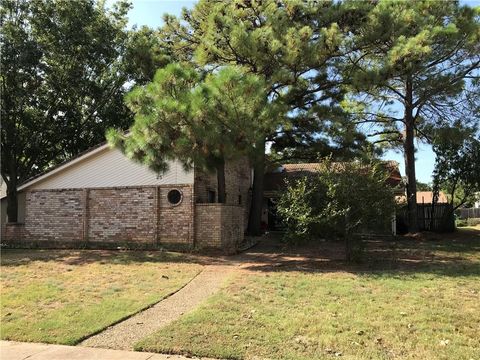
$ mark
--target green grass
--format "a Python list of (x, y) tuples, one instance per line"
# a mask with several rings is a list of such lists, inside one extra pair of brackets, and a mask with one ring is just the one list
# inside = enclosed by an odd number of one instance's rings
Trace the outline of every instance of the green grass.
[(3, 250), (1, 256), (1, 339), (9, 340), (69, 344), (76, 344), (84, 338), (154, 303), (183, 286), (199, 272), (201, 266), (183, 261), (182, 254), (154, 252), (68, 251), (51, 250), (47, 251)]
[(301, 271), (293, 264), (240, 273), (220, 292), (198, 309), (136, 344), (138, 350), (235, 359), (326, 359), (340, 357), (344, 359), (480, 359), (480, 239), (477, 234), (461, 233), (460, 239), (419, 240), (401, 241), (382, 248), (376, 243), (377, 259), (370, 259), (369, 265), (350, 267), (341, 262), (333, 262), (306, 270), (303, 262)]

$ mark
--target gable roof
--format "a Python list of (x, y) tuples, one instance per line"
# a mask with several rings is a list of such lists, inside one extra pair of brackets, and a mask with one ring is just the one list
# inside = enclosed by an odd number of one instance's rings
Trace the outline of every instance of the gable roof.
[[(127, 158), (124, 156), (116, 156), (110, 153), (110, 150), (115, 150), (107, 142), (103, 142), (80, 153), (72, 158), (28, 179), (19, 185), (17, 189), (19, 191), (40, 186), (53, 186), (52, 188), (100, 187), (113, 186), (123, 186), (144, 185), (176, 184), (183, 181), (190, 184), (192, 175), (187, 171), (176, 160), (169, 163), (169, 170), (161, 175), (153, 172), (145, 166), (130, 160), (124, 163), (123, 162), (117, 163), (120, 158)], [(117, 173), (108, 179), (110, 172)], [(109, 154), (107, 160), (104, 154)], [(75, 175), (72, 171), (80, 172)], [(115, 152), (121, 152), (117, 149)], [(4, 198), (6, 195), (0, 197)]]
[(87, 159), (92, 156), (108, 148), (109, 144), (107, 142), (103, 142), (99, 144), (88, 149), (65, 161), (53, 167), (30, 178), (25, 181), (18, 187), (18, 191), (26, 188), (34, 184), (44, 180), (59, 172), (64, 170), (76, 164), (77, 163)]
[[(305, 175), (316, 172), (321, 169), (322, 163), (296, 163), (294, 164), (283, 164), (278, 170), (266, 174), (264, 182), (264, 187), (265, 191), (275, 191), (281, 189), (285, 184), (285, 179), (288, 178)], [(395, 161), (385, 161), (381, 162), (389, 173), (389, 176), (386, 181), (389, 186), (395, 187), (399, 185), (402, 180), (399, 168), (399, 164)], [(334, 162), (331, 166), (335, 169), (341, 169), (346, 164), (343, 162)]]

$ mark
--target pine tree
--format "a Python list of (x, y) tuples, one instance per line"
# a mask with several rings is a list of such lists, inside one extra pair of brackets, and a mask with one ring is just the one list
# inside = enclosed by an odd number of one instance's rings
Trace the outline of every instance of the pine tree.
[[(402, 150), (404, 154), (407, 183), (408, 214), (410, 231), (417, 231), (415, 156), (415, 139), (430, 141), (435, 128), (451, 125), (460, 119), (464, 126), (479, 119), (471, 112), (469, 104), (479, 98), (474, 87), (478, 81), (480, 60), (480, 26), (478, 9), (458, 5), (458, 1), (399, 1), (389, 0), (380, 2), (370, 10), (365, 23), (357, 29), (352, 41), (346, 44), (348, 63), (344, 73), (344, 79), (350, 79), (353, 102), (345, 104), (357, 118), (358, 123), (374, 125), (372, 134), (378, 142), (388, 143)], [(360, 4), (353, 1), (346, 4), (354, 9)]]
[[(280, 99), (288, 105), (289, 119), (282, 117), (271, 119), (267, 123), (274, 123), (273, 128), (255, 143), (253, 195), (249, 221), (249, 232), (254, 235), (259, 234), (263, 199), (263, 181), (266, 160), (265, 149), (266, 142), (284, 142), (290, 139), (296, 140), (294, 135), (307, 131), (311, 133), (325, 131), (322, 122), (334, 122), (337, 118), (327, 111), (341, 96), (334, 68), (336, 59), (341, 56), (341, 46), (344, 29), (363, 18), (358, 9), (344, 9), (339, 2), (281, 2), (270, 0), (266, 1), (234, 1), (221, 2), (199, 1), (192, 10), (185, 10), (181, 19), (170, 16), (165, 17), (165, 25), (161, 32), (164, 43), (179, 58), (193, 60), (197, 66), (208, 69), (229, 65), (241, 66), (246, 72), (259, 76), (266, 83), (269, 99)], [(322, 137), (311, 135), (311, 139), (317, 139), (325, 144), (330, 143)], [(300, 115), (308, 125), (304, 126), (297, 120)], [(290, 140), (290, 146), (300, 145)]]
[(254, 144), (266, 132), (272, 131), (269, 119), (275, 118), (275, 114), (280, 116), (282, 107), (268, 99), (264, 82), (255, 75), (245, 73), (237, 67), (228, 66), (205, 76), (187, 64), (173, 63), (157, 71), (153, 81), (145, 86), (135, 88), (127, 97), (127, 103), (135, 114), (135, 121), (128, 134), (124, 135), (119, 131), (110, 131), (108, 136), (111, 143), (120, 147), (130, 157), (146, 164), (156, 171), (161, 172), (168, 170), (168, 160), (178, 159), (188, 170), (194, 166), (208, 170), (215, 170), (217, 174), (218, 190), (218, 202), (225, 203), (225, 162), (243, 157), (252, 157), (255, 152)]

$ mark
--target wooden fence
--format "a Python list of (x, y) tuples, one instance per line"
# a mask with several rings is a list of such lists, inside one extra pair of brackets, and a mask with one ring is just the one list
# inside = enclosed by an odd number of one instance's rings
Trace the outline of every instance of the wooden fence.
[(459, 218), (462, 219), (476, 218), (480, 218), (480, 208), (461, 208), (456, 211)]
[(440, 203), (441, 204), (436, 204), (432, 211), (432, 204), (417, 204), (417, 213), (419, 229), (422, 231), (454, 231), (455, 227), (455, 220), (452, 207), (450, 204)]
[[(419, 230), (422, 231), (426, 231), (447, 232), (454, 231), (455, 227), (455, 220), (451, 205), (442, 203), (440, 204), (436, 204), (432, 212), (432, 204), (417, 204), (417, 215)], [(400, 234), (404, 233), (408, 231), (408, 222), (407, 207), (405, 206), (397, 214), (397, 229)]]

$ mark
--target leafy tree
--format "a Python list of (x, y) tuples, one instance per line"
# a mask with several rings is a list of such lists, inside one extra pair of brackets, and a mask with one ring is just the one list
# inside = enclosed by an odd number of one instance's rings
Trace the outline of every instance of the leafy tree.
[[(179, 59), (192, 60), (200, 67), (208, 70), (227, 65), (240, 66), (246, 71), (260, 77), (265, 82), (270, 100), (279, 98), (290, 107), (289, 118), (280, 117), (267, 120), (267, 128), (273, 123), (272, 131), (265, 133), (263, 138), (258, 138), (255, 145), (253, 194), (249, 223), (249, 233), (260, 234), (261, 209), (263, 200), (263, 181), (266, 160), (265, 147), (267, 142), (273, 143), (276, 153), (286, 157), (298, 157), (298, 150), (280, 152), (280, 149), (300, 147), (306, 149), (312, 145), (328, 154), (330, 145), (341, 146), (357, 146), (355, 134), (347, 141), (331, 142), (328, 137), (317, 135), (331, 129), (341, 139), (346, 132), (333, 124), (341, 117), (337, 114), (341, 109), (331, 110), (342, 96), (334, 68), (336, 57), (341, 56), (342, 29), (362, 19), (361, 12), (357, 8), (343, 10), (341, 4), (333, 2), (296, 2), (270, 1), (231, 1), (223, 2), (199, 1), (192, 10), (185, 10), (180, 19), (172, 16), (165, 17), (165, 25), (161, 32), (161, 38), (167, 48)], [(355, 131), (354, 127), (344, 126), (344, 130)]]
[(293, 242), (318, 237), (341, 237), (345, 241), (347, 261), (356, 260), (362, 247), (361, 238), (357, 235), (363, 231), (382, 231), (387, 230), (390, 224), (395, 206), (393, 190), (386, 182), (387, 176), (382, 163), (375, 163), (363, 164), (356, 162), (333, 163), (328, 159), (321, 162), (317, 173), (295, 179), (287, 183), (287, 189), (281, 196), (277, 204), (277, 210), (286, 226), (286, 239)]
[(216, 170), (218, 185), (218, 202), (225, 202), (225, 162), (245, 156), (251, 157), (255, 150), (253, 144), (257, 143), (257, 138), (269, 130), (268, 119), (275, 118), (273, 111), (281, 108), (270, 102), (265, 91), (265, 83), (254, 75), (244, 73), (241, 69), (234, 67), (225, 67), (216, 72), (209, 74), (203, 79), (200, 73), (190, 66), (174, 63), (156, 72), (154, 81), (144, 86), (135, 88), (127, 97), (127, 102), (135, 114), (135, 122), (126, 136), (117, 131), (112, 131), (109, 135), (110, 141), (115, 145), (122, 147), (127, 155), (148, 165), (156, 171), (166, 171), (168, 164), (167, 160), (179, 159), (187, 169), (194, 165), (209, 170)]
[[(460, 118), (463, 126), (479, 121), (477, 116), (470, 111), (472, 103), (478, 103), (478, 81), (480, 58), (480, 26), (478, 9), (459, 5), (458, 1), (407, 1), (385, 0), (372, 7), (365, 22), (358, 29), (351, 42), (346, 44), (348, 51), (348, 64), (345, 68), (344, 77), (352, 80), (351, 88), (353, 101), (346, 104), (359, 123), (370, 125), (371, 133), (377, 143), (387, 143), (404, 152), (407, 181), (408, 220), (411, 231), (417, 231), (415, 156), (415, 139), (430, 141), (434, 128), (450, 126)], [(358, 2), (347, 2), (348, 6), (354, 7), (359, 6)]]
[[(436, 155), (436, 162), (433, 177), (434, 199), (434, 203), (437, 202), (439, 190), (447, 192), (452, 212), (468, 202), (474, 202), (476, 193), (480, 192), (480, 139), (474, 135), (457, 128), (450, 129), (442, 129), (442, 134), (436, 137), (434, 148)], [(447, 213), (445, 219), (452, 215)]]
[(124, 2), (117, 3), (112, 10), (106, 10), (101, 2), (90, 0), (69, 1), (65, 0), (41, 1), (2, 0), (0, 9), (1, 33), (1, 174), (7, 185), (7, 210), (9, 221), (17, 221), (17, 186), (30, 177), (104, 140), (105, 129), (112, 126), (126, 128), (133, 117), (122, 101), (126, 83), (133, 80), (128, 74), (124, 56), (127, 47), (133, 50), (134, 40), (130, 41), (125, 30), (129, 5)]
[(417, 180), (416, 185), (417, 191), (432, 191), (432, 185), (429, 183), (425, 183), (418, 181)]

